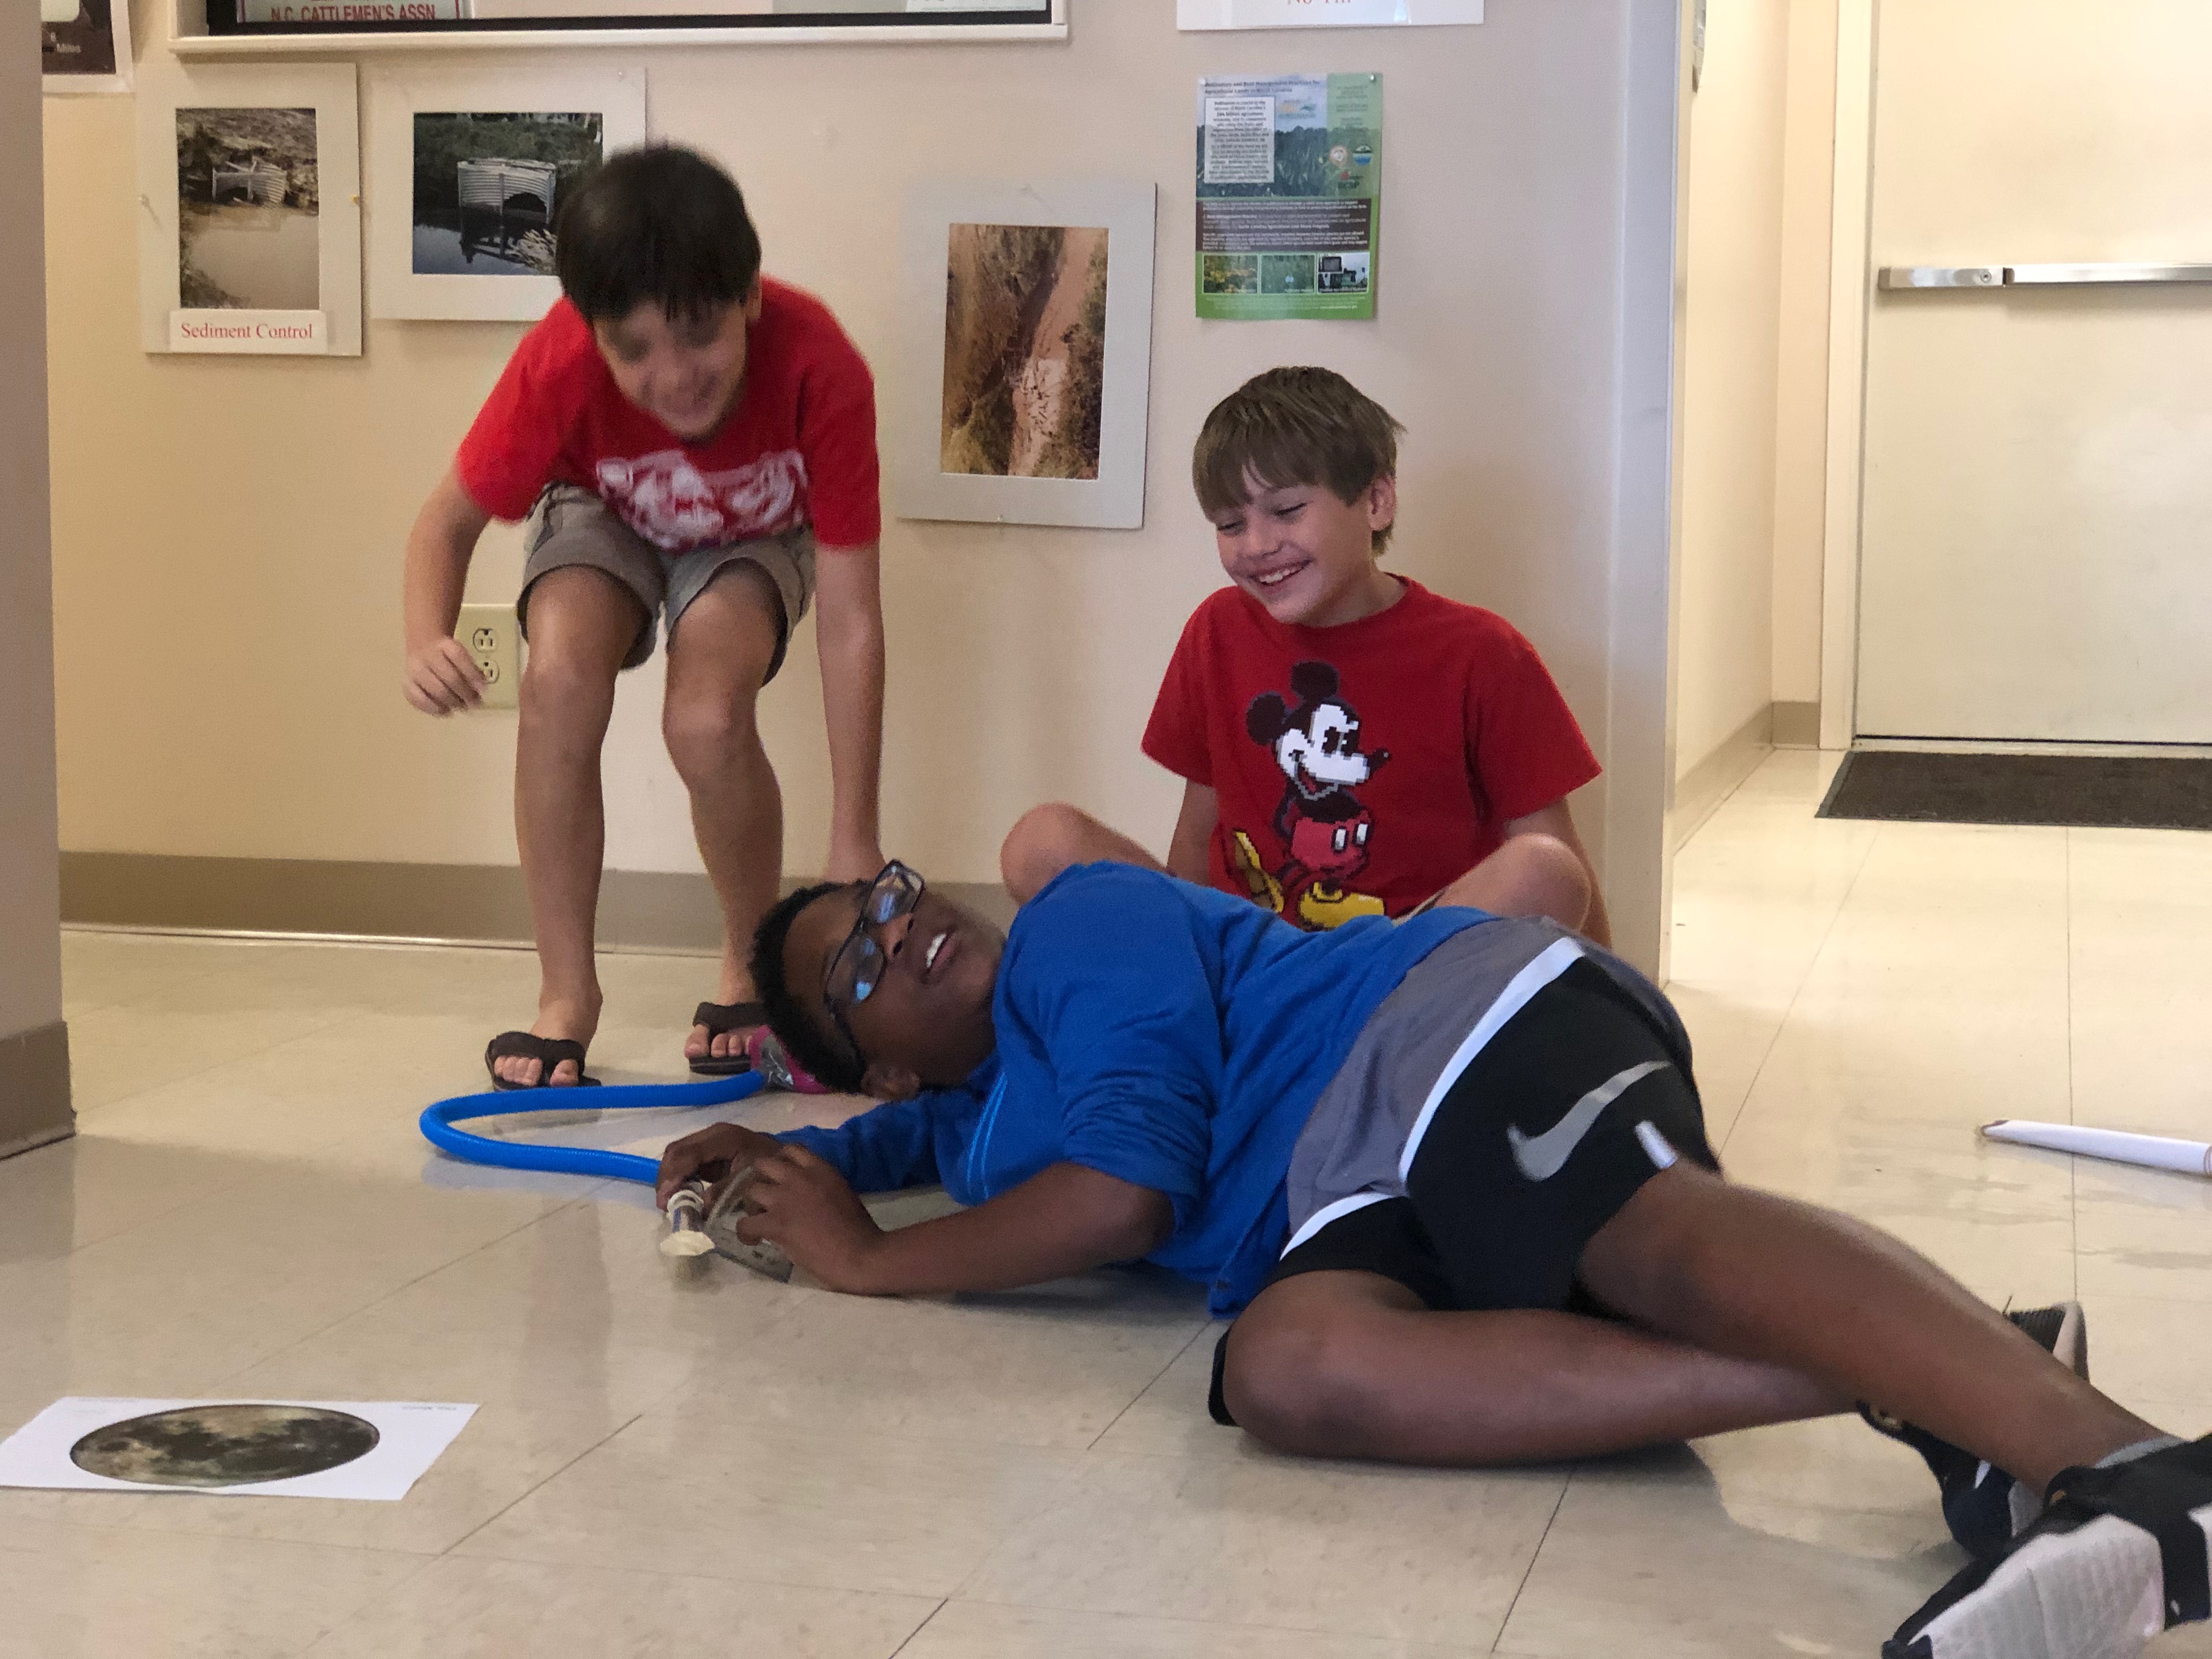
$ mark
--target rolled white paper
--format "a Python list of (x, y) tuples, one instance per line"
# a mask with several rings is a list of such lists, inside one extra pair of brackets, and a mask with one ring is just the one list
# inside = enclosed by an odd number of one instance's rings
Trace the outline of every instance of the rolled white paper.
[(2129, 1164), (2212, 1176), (2212, 1143), (2032, 1121), (2000, 1120), (1982, 1126), (1981, 1134), (1989, 1139), (2078, 1154)]

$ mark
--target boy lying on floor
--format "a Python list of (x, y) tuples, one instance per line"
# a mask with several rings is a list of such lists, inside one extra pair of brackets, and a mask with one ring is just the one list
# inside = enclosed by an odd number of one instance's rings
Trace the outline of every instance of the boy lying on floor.
[[(1905, 1625), (1885, 1653), (1943, 1659), (2068, 1659), (2130, 1655), (2161, 1626), (2207, 1619), (2212, 1440), (2182, 1443), (2109, 1401), (2027, 1334), (1899, 1243), (1840, 1215), (1724, 1182), (1705, 1139), (1683, 1030), (1663, 996), (1632, 968), (1549, 921), (1455, 908), (1304, 934), (1242, 900), (1121, 865), (1083, 865), (1053, 879), (1002, 936), (894, 862), (874, 882), (805, 889), (771, 910), (756, 939), (754, 975), (776, 1036), (823, 1082), (890, 1101), (837, 1128), (769, 1136), (721, 1123), (669, 1147), (660, 1189), (757, 1164), (755, 1237), (772, 1241), (830, 1289), (870, 1295), (1018, 1287), (1142, 1257), (1210, 1286), (1215, 1312), (1240, 1314), (1216, 1353), (1215, 1414), (1290, 1452), (1467, 1466), (1593, 1455), (1878, 1404), (1924, 1452), (1945, 1485), (1947, 1517), (1977, 1558)], [(935, 1182), (969, 1209), (886, 1233), (855, 1194)]]

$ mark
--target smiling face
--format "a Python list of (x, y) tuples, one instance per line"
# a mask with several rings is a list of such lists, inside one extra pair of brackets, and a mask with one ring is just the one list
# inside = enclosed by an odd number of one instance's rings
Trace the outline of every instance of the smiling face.
[[(886, 958), (881, 975), (867, 1000), (838, 1012), (866, 1063), (868, 1091), (887, 1097), (902, 1097), (921, 1088), (956, 1086), (988, 1057), (996, 1045), (991, 1011), (1004, 937), (991, 923), (927, 889), (912, 911), (869, 930)], [(867, 884), (860, 884), (823, 895), (804, 908), (793, 921), (785, 944), (786, 979), (811, 1022), (841, 1048), (846, 1045), (824, 999), (823, 975), (859, 919)]]
[(747, 362), (749, 327), (761, 315), (761, 291), (757, 283), (746, 301), (718, 307), (696, 317), (675, 317), (653, 302), (641, 303), (617, 319), (594, 322), (592, 331), (599, 349), (623, 397), (689, 443), (713, 435), (738, 400)]
[(1305, 728), (1294, 727), (1284, 733), (1275, 744), (1277, 763), (1302, 794), (1310, 799), (1363, 783), (1372, 775), (1372, 760), (1359, 750), (1360, 722), (1346, 706), (1333, 702), (1322, 703), (1314, 710)]
[(1323, 484), (1273, 486), (1248, 474), (1246, 500), (1212, 514), (1222, 568), (1238, 586), (1259, 600), (1278, 623), (1313, 627), (1336, 626), (1376, 614), (1395, 602), (1402, 590), (1399, 583), (1377, 568), (1374, 538), (1395, 519), (1395, 479), (1380, 476), (1348, 502)]

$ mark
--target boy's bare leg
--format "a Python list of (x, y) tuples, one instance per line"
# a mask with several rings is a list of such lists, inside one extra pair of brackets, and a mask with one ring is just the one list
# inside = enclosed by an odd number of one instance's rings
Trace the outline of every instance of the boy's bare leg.
[[(769, 578), (753, 566), (726, 567), (682, 614), (670, 642), (663, 731), (670, 755), (690, 793), (695, 834), (722, 910), (725, 939), (716, 1000), (727, 1005), (751, 1000), (755, 994), (748, 957), (753, 933), (776, 896), (782, 862), (782, 811), (780, 787), (758, 734), (756, 704), (774, 659), (781, 623), (781, 600)], [(741, 1054), (748, 1032), (739, 1029), (710, 1037), (704, 1026), (694, 1026), (684, 1046), (687, 1060)]]
[(1436, 903), (1482, 909), (1498, 915), (1545, 916), (1572, 930), (1582, 930), (1592, 908), (1594, 889), (1583, 859), (1565, 842), (1547, 834), (1530, 833), (1513, 836), (1489, 857), (1442, 890)]
[(1103, 861), (1123, 863), (1157, 871), (1165, 867), (1143, 846), (1071, 805), (1054, 802), (1033, 808), (1020, 818), (1001, 844), (1002, 879), (1018, 905), (1025, 903), (1060, 872), (1077, 864)]
[[(588, 1044), (596, 1031), (602, 1000), (594, 963), (594, 920), (605, 845), (599, 757), (621, 665), (647, 619), (636, 599), (605, 574), (586, 566), (550, 571), (532, 586), (528, 605), (530, 647), (520, 685), (515, 798), (518, 842), (541, 968), (541, 992), (533, 1035)], [(528, 1086), (539, 1082), (542, 1061), (512, 1055), (495, 1061), (495, 1073), (505, 1081)], [(552, 1084), (576, 1084), (580, 1068), (565, 1060), (556, 1066)]]
[(1278, 1449), (1312, 1455), (1362, 1457), (1437, 1465), (1480, 1466), (1591, 1455), (1847, 1410), (1850, 1396), (1782, 1366), (1727, 1358), (1626, 1325), (1560, 1311), (1434, 1312), (1392, 1279), (1360, 1272), (1315, 1272), (1280, 1281), (1262, 1291), (1232, 1328), (1224, 1378), (1224, 1400), (1241, 1425)]
[(2105, 1397), (2000, 1316), (1901, 1243), (1842, 1215), (1769, 1194), (1731, 1186), (1708, 1172), (1680, 1163), (1650, 1178), (1587, 1245), (1578, 1267), (1583, 1283), (1603, 1303), (1645, 1325), (1710, 1350), (1824, 1378), (1844, 1396), (1868, 1401), (1992, 1463), (2039, 1493), (2057, 1472), (2154, 1436), (2158, 1430)]

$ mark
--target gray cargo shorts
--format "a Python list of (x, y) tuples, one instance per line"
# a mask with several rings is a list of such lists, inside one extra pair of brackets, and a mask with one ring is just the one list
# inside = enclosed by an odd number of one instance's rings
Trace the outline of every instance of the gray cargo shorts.
[(669, 638), (684, 613), (722, 570), (736, 563), (754, 566), (771, 582), (781, 605), (777, 644), (766, 678), (772, 680), (784, 661), (790, 635), (811, 607), (815, 585), (815, 538), (805, 527), (758, 540), (707, 546), (674, 554), (665, 553), (643, 538), (590, 489), (557, 483), (543, 491), (525, 528), (526, 568), (515, 611), (526, 640), (529, 594), (538, 580), (556, 568), (584, 565), (604, 571), (639, 599), (647, 618), (622, 666), (634, 669), (650, 659), (653, 647), (653, 617), (659, 614)]

